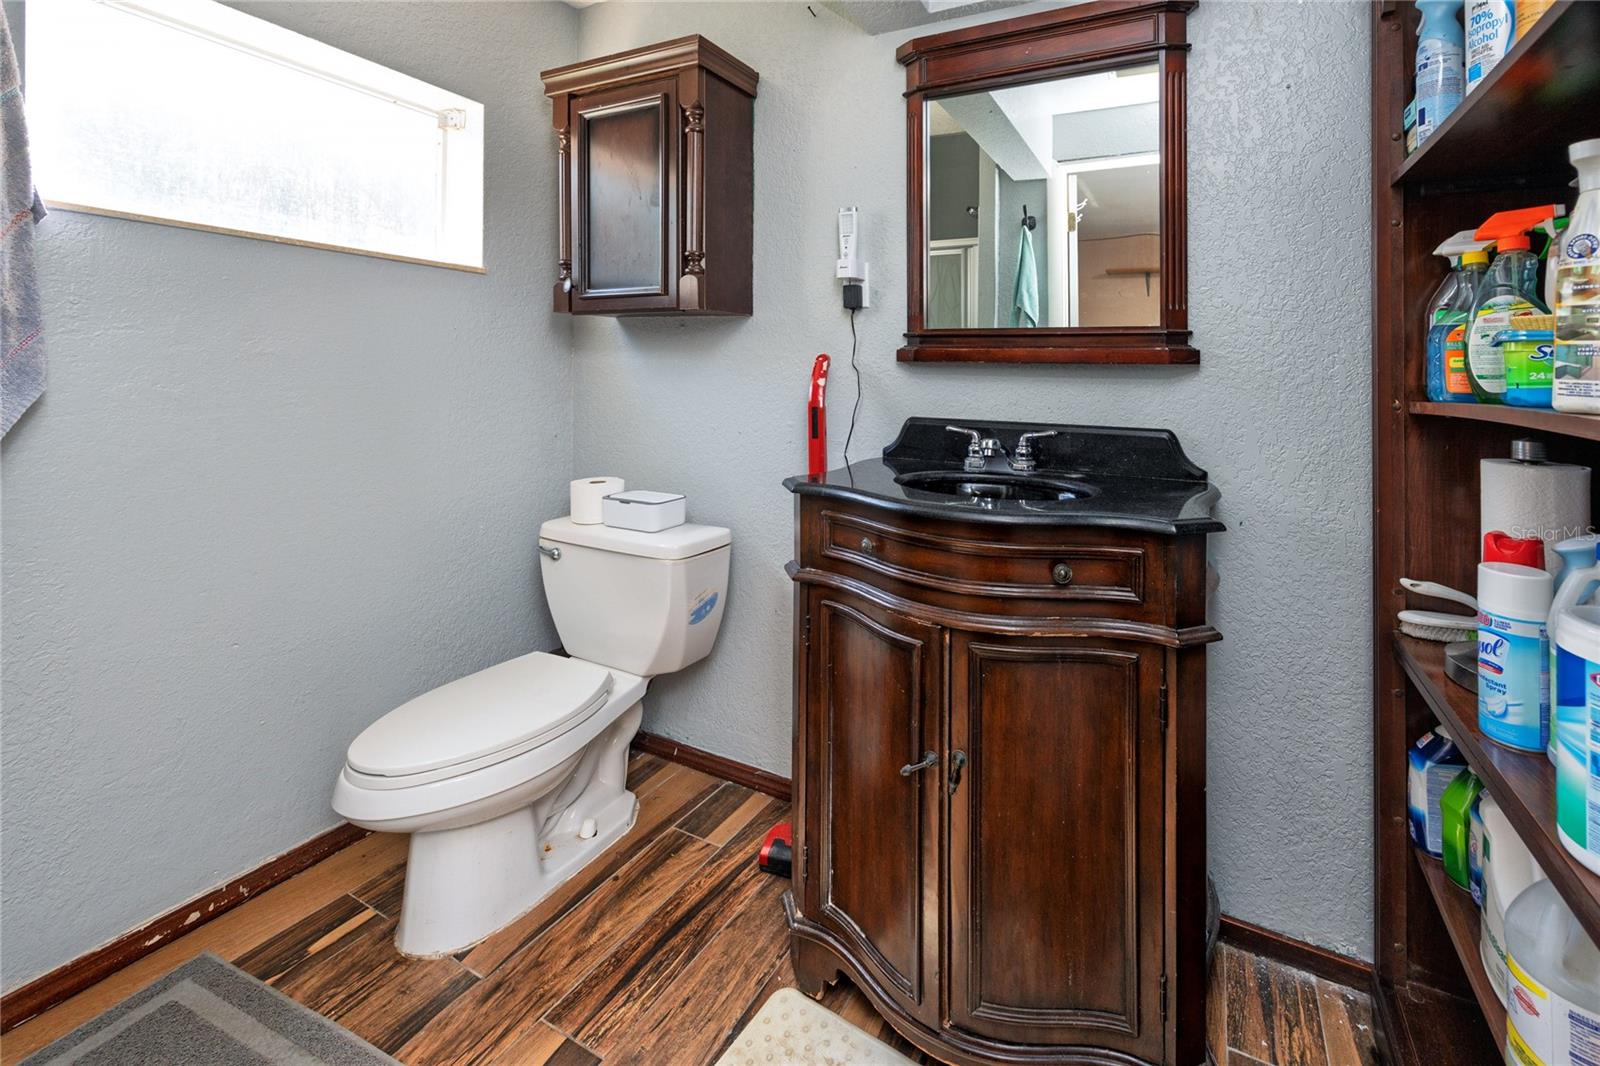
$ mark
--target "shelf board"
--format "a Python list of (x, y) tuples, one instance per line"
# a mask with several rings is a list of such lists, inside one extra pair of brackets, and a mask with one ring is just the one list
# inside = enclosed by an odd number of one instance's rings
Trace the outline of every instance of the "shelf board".
[[(1391, 184), (1413, 186), (1428, 182), (1474, 182), (1553, 173), (1571, 178), (1566, 146), (1575, 141), (1600, 136), (1600, 73), (1595, 66), (1595, 41), (1600, 39), (1600, 4), (1578, 0), (1558, 0), (1470, 93), (1434, 134), (1395, 171)], [(1394, 130), (1399, 130), (1401, 117), (1396, 114)]]
[(1459, 748), (1499, 803), (1499, 807), (1592, 939), (1600, 942), (1600, 878), (1586, 869), (1560, 844), (1555, 824), (1555, 770), (1543, 752), (1519, 753), (1492, 742), (1479, 730), (1476, 695), (1449, 681), (1444, 672), (1443, 645), (1397, 634), (1394, 638), (1395, 652), (1407, 676), (1441, 723), (1449, 727)]
[(1445, 872), (1442, 862), (1414, 848), (1413, 855), (1434, 898), (1490, 1031), (1499, 1040), (1503, 1040), (1506, 1029), (1506, 1009), (1501, 1003), (1482, 961), (1480, 950), (1480, 913), (1470, 894), (1454, 884)]
[(1579, 439), (1600, 441), (1600, 417), (1544, 409), (1524, 408), (1493, 404), (1423, 402), (1413, 400), (1409, 405), (1410, 412), (1416, 415), (1473, 420), (1513, 426), (1538, 432), (1562, 435)]

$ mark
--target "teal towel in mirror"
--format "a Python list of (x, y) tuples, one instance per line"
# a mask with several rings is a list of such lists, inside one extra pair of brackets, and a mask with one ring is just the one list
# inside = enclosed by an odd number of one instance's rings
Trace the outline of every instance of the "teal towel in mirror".
[(1032, 328), (1038, 326), (1039, 306), (1038, 278), (1031, 231), (1024, 226), (1020, 230), (1019, 253), (1012, 306), (1011, 326)]

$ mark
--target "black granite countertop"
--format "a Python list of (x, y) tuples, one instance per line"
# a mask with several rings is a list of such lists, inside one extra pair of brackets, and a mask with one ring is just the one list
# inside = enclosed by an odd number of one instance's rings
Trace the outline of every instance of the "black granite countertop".
[[(1164, 430), (952, 419), (912, 418), (882, 454), (815, 477), (791, 477), (783, 483), (791, 492), (867, 502), (897, 511), (939, 518), (1010, 524), (1108, 527), (1177, 535), (1222, 532), (1226, 527), (1213, 516), (1219, 495), (1204, 471), (1188, 459), (1174, 434)], [(1000, 440), (1009, 455), (1014, 453), (1021, 432), (1056, 429), (1059, 435), (1037, 441), (1038, 470), (1030, 475), (1015, 475), (1001, 463), (992, 463), (990, 472), (1052, 484), (1075, 496), (1069, 499), (991, 499), (932, 491), (902, 482), (920, 474), (944, 474), (959, 482), (968, 438), (944, 429), (950, 424), (970, 427)]]

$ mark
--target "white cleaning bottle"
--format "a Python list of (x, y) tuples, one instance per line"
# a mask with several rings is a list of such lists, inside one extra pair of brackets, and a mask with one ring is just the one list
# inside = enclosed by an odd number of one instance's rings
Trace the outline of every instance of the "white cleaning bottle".
[(1508, 978), (1506, 956), (1505, 925), (1508, 906), (1531, 885), (1545, 879), (1545, 874), (1492, 797), (1485, 794), (1480, 796), (1479, 807), (1482, 824), (1481, 857), (1484, 899), (1480, 933), (1480, 957), (1502, 1004), (1506, 1003)]
[(1600, 952), (1550, 882), (1541, 882), (1524, 891), (1509, 908), (1505, 922), (1511, 980), (1508, 1008), (1505, 1061), (1533, 1066), (1575, 1066), (1594, 1062), (1600, 1031)]
[(1565, 231), (1560, 236), (1560, 256), (1553, 260), (1556, 276), (1554, 371), (1551, 402), (1557, 410), (1600, 415), (1600, 139), (1590, 139), (1569, 145), (1569, 159), (1578, 172), (1579, 196)]

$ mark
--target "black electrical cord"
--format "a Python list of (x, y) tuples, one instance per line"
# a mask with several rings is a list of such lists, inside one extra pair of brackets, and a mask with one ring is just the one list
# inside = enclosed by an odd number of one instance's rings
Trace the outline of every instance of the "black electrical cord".
[(856, 397), (852, 412), (844, 446), (843, 458), (846, 468), (850, 465), (848, 453), (862, 398), (862, 387), (860, 374), (856, 359), (857, 353), (857, 339), (855, 319), (858, 309), (852, 308), (850, 312), (850, 326), (852, 338), (852, 345), (850, 359), (850, 365), (855, 375), (856, 391)]

